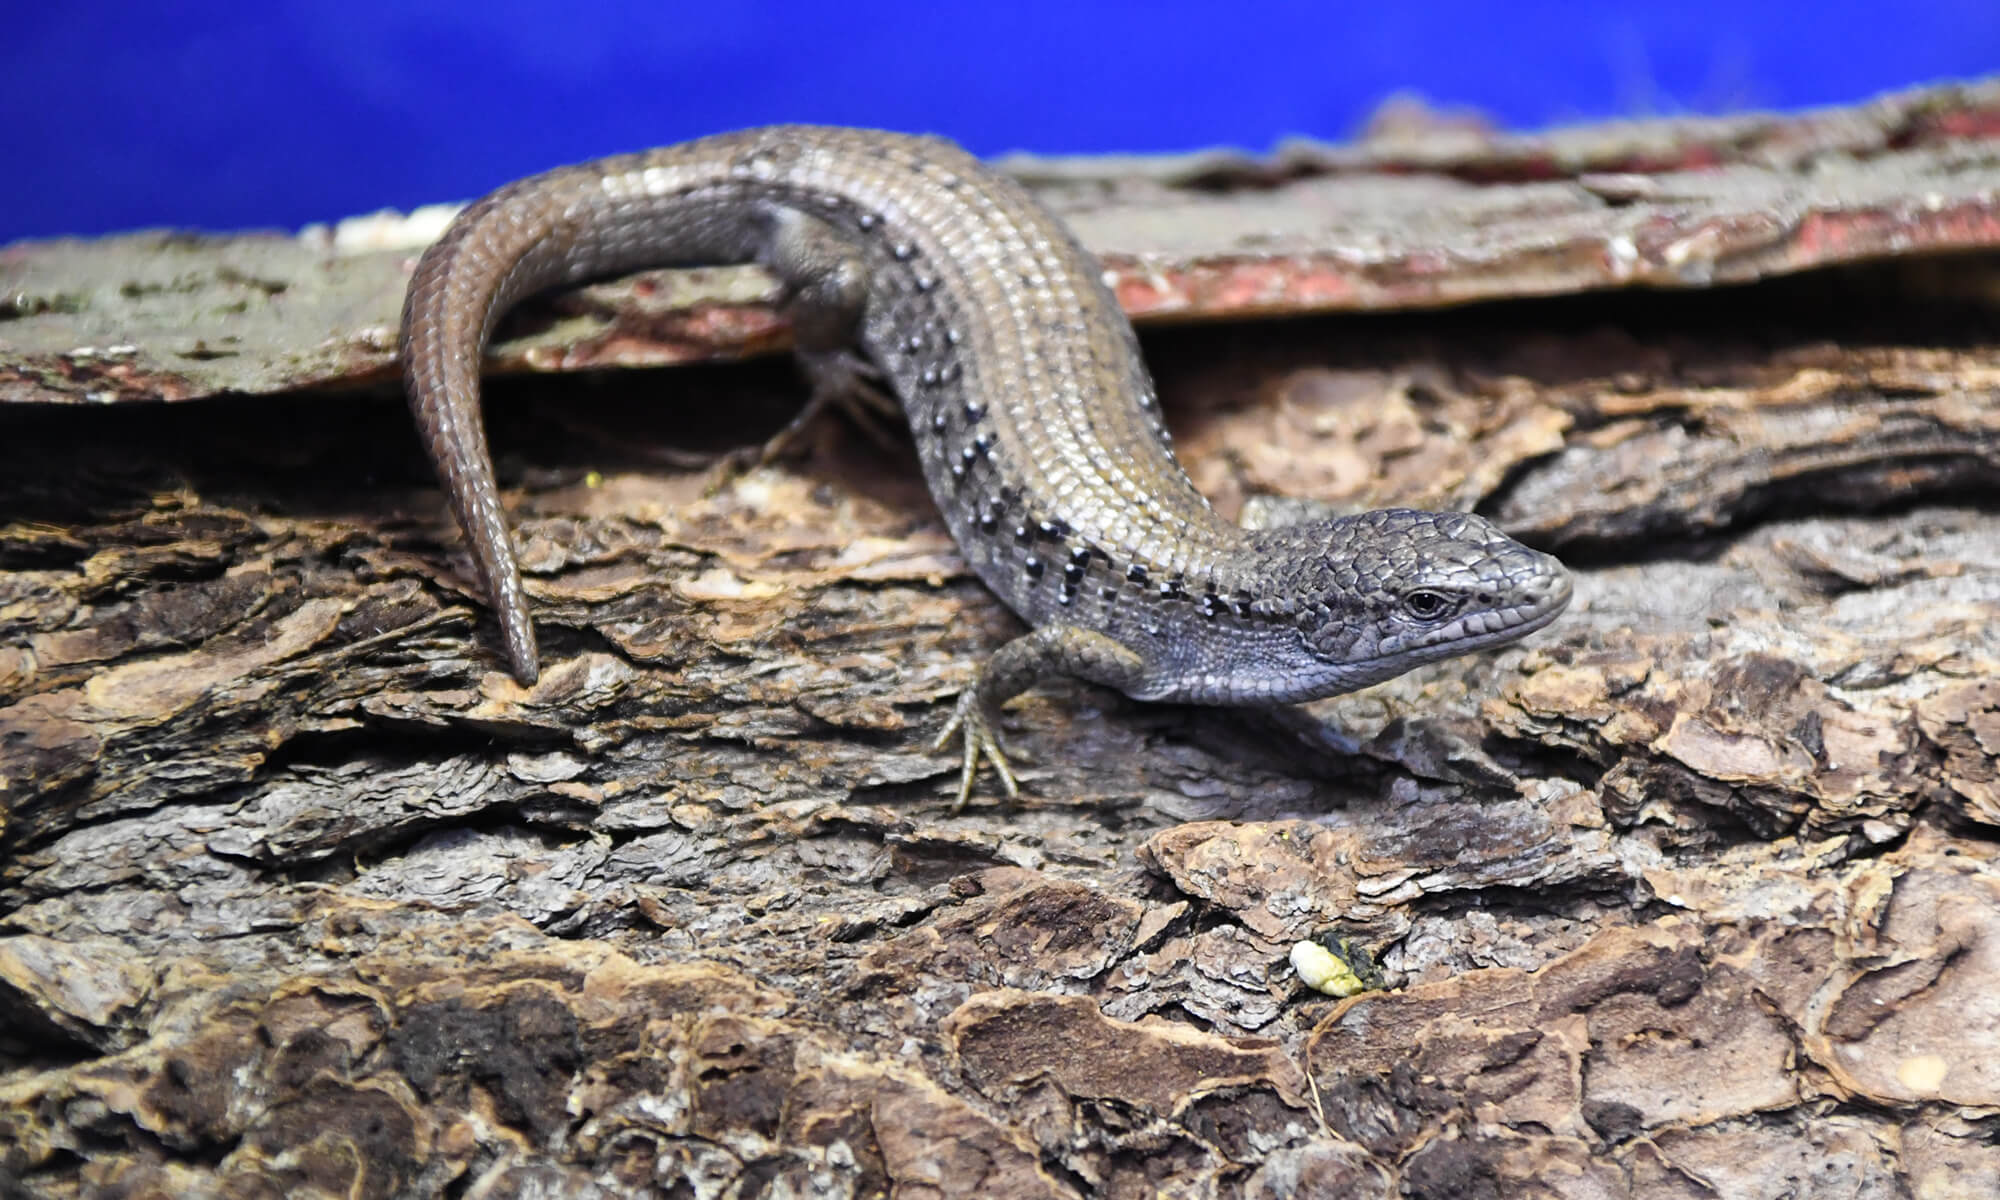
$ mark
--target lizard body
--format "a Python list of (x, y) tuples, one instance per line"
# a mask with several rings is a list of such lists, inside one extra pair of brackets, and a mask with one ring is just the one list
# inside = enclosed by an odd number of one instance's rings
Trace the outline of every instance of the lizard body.
[(977, 575), (1033, 628), (999, 650), (960, 700), (946, 733), (964, 736), (961, 805), (982, 755), (1016, 791), (994, 731), (998, 705), (1044, 678), (1066, 674), (1117, 688), (1140, 700), (1269, 705), (1348, 692), (1432, 661), (1511, 641), (1549, 623), (1570, 600), (1570, 579), (1557, 560), (1518, 544), (1477, 515), (1393, 509), (1249, 530), (1219, 518), (1179, 466), (1133, 331), (1087, 250), (1019, 186), (940, 139), (847, 129), (792, 126), (750, 130), (550, 171), (507, 186), (470, 206), (419, 262), (407, 293), (401, 349), (411, 405), (500, 622), (510, 667), (524, 684), (538, 676), (537, 645), (493, 474), (477, 397), (481, 354), (497, 317), (520, 298), (548, 288), (642, 268), (757, 261), (784, 284), (799, 355), (819, 400), (884, 383), (906, 413), (926, 479), (951, 533)]

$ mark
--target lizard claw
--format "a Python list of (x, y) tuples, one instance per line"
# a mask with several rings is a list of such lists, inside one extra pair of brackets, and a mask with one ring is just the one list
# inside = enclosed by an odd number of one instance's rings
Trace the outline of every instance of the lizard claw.
[(1010, 801), (1018, 799), (1019, 789), (995, 727), (998, 718), (986, 711), (977, 696), (977, 688), (969, 688), (959, 696), (954, 713), (933, 744), (933, 751), (943, 749), (955, 734), (962, 737), (963, 755), (960, 785), (957, 799), (950, 811), (954, 816), (962, 811), (968, 802), (979, 763), (982, 756), (994, 766)]
[(902, 405), (884, 390), (882, 373), (868, 360), (848, 349), (802, 352), (797, 356), (812, 390), (807, 404), (798, 417), (765, 445), (761, 462), (767, 464), (788, 452), (808, 424), (827, 408), (836, 408), (877, 445), (892, 450), (896, 448), (896, 439), (884, 426), (903, 421)]
[(800, 444), (807, 429), (829, 408), (840, 410), (857, 428), (879, 446), (892, 451), (898, 447), (894, 436), (885, 427), (885, 420), (902, 418), (900, 404), (883, 389), (881, 372), (858, 354), (844, 350), (799, 354), (799, 360), (811, 386), (808, 400), (787, 424), (758, 447), (740, 447), (713, 459), (711, 478), (703, 490), (704, 496), (713, 495), (734, 479), (752, 469), (771, 465), (790, 455)]

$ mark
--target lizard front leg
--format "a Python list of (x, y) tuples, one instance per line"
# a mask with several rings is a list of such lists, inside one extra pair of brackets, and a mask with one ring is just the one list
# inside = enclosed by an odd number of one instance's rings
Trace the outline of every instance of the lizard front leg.
[(959, 695), (953, 716), (938, 737), (932, 749), (942, 749), (956, 733), (963, 738), (961, 785), (952, 813), (961, 812), (968, 800), (980, 758), (993, 763), (1009, 799), (1018, 798), (1018, 788), (997, 733), (1000, 706), (1038, 683), (1056, 677), (1071, 677), (1128, 691), (1138, 688), (1147, 669), (1140, 655), (1108, 634), (1071, 625), (1052, 625), (1036, 629), (1007, 643), (986, 662), (974, 684)]

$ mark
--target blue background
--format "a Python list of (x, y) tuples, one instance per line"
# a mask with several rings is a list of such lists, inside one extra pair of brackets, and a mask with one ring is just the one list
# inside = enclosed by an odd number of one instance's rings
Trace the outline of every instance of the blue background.
[(1598, 4), (1101, 3), (710, 0), (706, 3), (428, 3), (424, 1), (17, 3), (0, 29), (0, 123), (7, 150), (0, 190), (0, 239), (166, 225), (214, 228), (289, 226), (377, 209), (469, 197), (511, 178), (564, 162), (765, 121), (806, 120), (945, 132), (983, 155), (1018, 148), (1055, 152), (1182, 149), (1224, 143), (1264, 148), (1285, 134), (1350, 137), (1388, 94), (1413, 89), (1439, 105), (1471, 105), (1516, 129), (1595, 118), (1840, 104), (1916, 83), (2000, 70), (2000, 0), (1911, 0), (1910, 4), (1741, 0)]

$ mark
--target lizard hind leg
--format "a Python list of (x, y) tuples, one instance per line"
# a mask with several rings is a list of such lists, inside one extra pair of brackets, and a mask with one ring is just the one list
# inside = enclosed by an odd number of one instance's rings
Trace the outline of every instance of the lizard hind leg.
[(790, 208), (772, 213), (770, 230), (759, 261), (784, 284), (783, 308), (793, 330), (797, 358), (811, 388), (811, 397), (799, 416), (765, 446), (762, 462), (782, 454), (812, 420), (830, 406), (842, 410), (876, 442), (893, 448), (895, 439), (882, 427), (882, 417), (897, 425), (903, 416), (900, 404), (884, 390), (882, 374), (856, 348), (857, 336), (868, 301), (870, 271), (864, 255), (834, 227), (817, 218)]
[(781, 307), (792, 327), (796, 357), (809, 387), (809, 399), (795, 417), (760, 447), (732, 454), (721, 465), (726, 477), (753, 466), (769, 464), (794, 452), (806, 430), (829, 408), (840, 410), (870, 439), (886, 449), (898, 448), (894, 430), (903, 420), (902, 406), (884, 389), (881, 371), (856, 349), (856, 336), (867, 301), (870, 271), (863, 255), (830, 224), (787, 207), (770, 212), (768, 232), (757, 260), (782, 283)]

